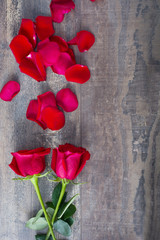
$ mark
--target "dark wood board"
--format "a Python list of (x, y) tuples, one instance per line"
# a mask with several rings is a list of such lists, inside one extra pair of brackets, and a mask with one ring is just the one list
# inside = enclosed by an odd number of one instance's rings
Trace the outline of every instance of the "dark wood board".
[[(77, 63), (88, 65), (91, 71), (91, 79), (83, 85), (67, 82), (64, 77), (53, 74), (51, 70), (47, 69), (47, 81), (39, 83), (27, 76), (21, 73), (9, 47), (9, 43), (18, 32), (22, 18), (29, 18), (33, 20), (39, 15), (50, 16), (49, 6), (50, 0), (0, 0), (0, 89), (9, 80), (20, 81), (21, 91), (11, 102), (0, 101), (0, 191), (0, 217), (1, 221), (0, 232), (0, 240), (30, 240), (34, 239), (35, 232), (25, 227), (25, 222), (36, 213), (40, 207), (34, 190), (30, 182), (16, 182), (11, 180), (15, 175), (8, 166), (12, 159), (11, 152), (23, 149), (30, 149), (42, 146), (54, 148), (67, 142), (87, 148), (91, 154), (91, 158), (76, 181), (89, 182), (85, 185), (68, 188), (71, 197), (74, 193), (80, 193), (80, 197), (76, 202), (78, 211), (75, 215), (75, 223), (70, 240), (160, 240), (160, 110), (159, 106), (160, 102), (160, 0), (97, 0), (93, 3), (89, 0), (75, 0), (76, 8), (67, 15), (61, 24), (54, 24), (57, 34), (69, 41), (79, 30), (89, 30), (95, 35), (96, 41), (93, 47), (87, 53), (81, 53), (74, 47)], [(48, 130), (43, 131), (37, 124), (26, 119), (26, 111), (29, 101), (38, 95), (50, 90), (55, 93), (66, 86), (71, 88), (78, 95), (79, 107), (75, 112), (66, 114), (66, 125), (62, 130), (55, 132)], [(51, 195), (52, 184), (40, 181), (40, 186), (44, 200), (47, 201)], [(51, 154), (46, 160), (49, 169)], [(57, 239), (64, 239), (61, 235)]]

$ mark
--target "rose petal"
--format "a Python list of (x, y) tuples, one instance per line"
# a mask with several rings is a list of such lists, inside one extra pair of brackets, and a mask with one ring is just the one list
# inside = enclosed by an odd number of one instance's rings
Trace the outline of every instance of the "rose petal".
[(36, 38), (35, 27), (33, 21), (29, 19), (22, 19), (22, 20), (19, 32), (18, 34), (21, 35), (23, 35), (29, 40), (33, 47), (34, 49), (36, 46)]
[[(64, 154), (62, 154), (62, 153), (58, 151), (58, 148), (57, 151), (57, 159), (55, 168), (55, 172), (58, 177), (62, 178), (66, 178), (67, 171), (67, 167), (65, 161)], [(52, 156), (52, 162), (54, 159), (53, 154)], [(53, 153), (54, 155), (54, 152)]]
[(65, 161), (64, 154), (58, 151), (58, 148), (54, 149), (53, 148), (52, 159), (51, 166), (52, 170), (56, 173), (58, 177), (65, 178), (66, 176), (67, 167)]
[(65, 161), (66, 161), (67, 169), (67, 174), (66, 178), (71, 180), (74, 179), (79, 167), (81, 156), (81, 154), (79, 153), (75, 153), (67, 157)]
[(9, 46), (11, 49), (14, 55), (17, 62), (20, 63), (24, 57), (25, 58), (32, 50), (33, 52), (33, 48), (32, 45), (26, 37), (22, 35), (18, 35), (14, 37), (11, 42)]
[(75, 179), (83, 169), (86, 163), (86, 161), (90, 159), (90, 154), (87, 150), (81, 157), (81, 163), (76, 174), (75, 175)]
[(31, 100), (28, 106), (26, 114), (27, 119), (31, 120), (35, 122), (41, 126), (44, 130), (47, 128), (46, 124), (44, 122), (37, 119), (38, 111), (38, 100)]
[(10, 81), (6, 83), (3, 87), (0, 93), (0, 98), (5, 101), (10, 101), (18, 94), (20, 90), (20, 86), (18, 82), (14, 81)]
[(78, 32), (76, 37), (72, 39), (72, 40), (68, 42), (68, 44), (73, 45), (78, 45), (78, 48), (80, 52), (84, 52), (89, 50), (91, 48), (95, 41), (95, 38), (93, 34), (88, 31), (83, 30), (83, 31)]
[(46, 108), (42, 111), (42, 121), (44, 121), (49, 129), (54, 130), (58, 130), (62, 128), (63, 128), (63, 127), (65, 123), (65, 118), (63, 112), (62, 112), (56, 108), (48, 107)]
[(67, 51), (71, 57), (73, 62), (74, 62), (75, 65), (76, 63), (76, 61), (74, 51), (70, 48), (68, 48), (68, 51)]
[(27, 57), (22, 60), (19, 66), (21, 72), (22, 72), (33, 78), (39, 82), (41, 81), (45, 81), (46, 79), (46, 70), (44, 65), (43, 64), (42, 58), (40, 54), (36, 52), (31, 52)]
[(35, 154), (36, 155), (37, 154), (39, 156), (44, 156), (48, 154), (49, 154), (51, 149), (49, 148), (39, 147), (39, 148), (28, 150), (21, 150), (17, 152), (21, 155), (26, 155)]
[(51, 67), (53, 71), (54, 72), (61, 75), (65, 75), (65, 73), (67, 69), (75, 64), (73, 60), (72, 61), (72, 57), (67, 53), (63, 52), (61, 53), (60, 53), (59, 57), (56, 63), (55, 62), (53, 66), (51, 66)]
[(43, 62), (46, 67), (51, 66), (57, 61), (60, 54), (60, 50), (58, 44), (55, 42), (50, 42), (49, 39), (46, 39), (42, 41), (38, 44), (37, 50), (41, 55), (43, 59)]
[(75, 64), (77, 65), (74, 65), (67, 69), (65, 73), (66, 80), (70, 82), (74, 82), (82, 84), (86, 82), (90, 79), (90, 72), (87, 66), (82, 66), (84, 65)]
[(62, 38), (58, 36), (52, 36), (49, 38), (51, 42), (56, 42), (59, 46), (61, 52), (66, 52), (68, 49), (68, 45), (66, 41)]
[(55, 30), (54, 32), (52, 21), (52, 17), (42, 16), (38, 16), (36, 19), (36, 32), (40, 40), (43, 40), (49, 37), (54, 34)]
[(67, 112), (71, 112), (77, 109), (78, 105), (78, 101), (76, 95), (68, 88), (66, 88), (61, 90), (57, 93), (56, 98), (57, 104), (61, 107), (62, 107), (63, 110)]
[(17, 164), (16, 159), (17, 158), (13, 157), (12, 161), (9, 165), (10, 168), (18, 175), (23, 176), (19, 169)]
[(52, 158), (51, 167), (54, 172), (55, 172), (56, 168), (57, 152), (57, 149), (53, 149), (52, 154)]
[[(51, 149), (49, 148), (40, 147), (35, 149), (29, 150), (26, 151), (29, 153), (34, 153), (34, 155), (43, 156), (48, 155), (50, 153)], [(27, 154), (26, 152), (25, 155)]]
[(43, 110), (47, 107), (57, 108), (55, 95), (54, 94), (53, 92), (47, 91), (49, 92), (45, 92), (45, 93), (38, 96), (37, 95), (38, 103), (38, 108), (37, 119), (41, 121), (41, 115)]
[(86, 152), (86, 149), (81, 147), (77, 147), (71, 144), (67, 143), (63, 145), (59, 145), (59, 148), (58, 148), (60, 152), (67, 154), (69, 154), (67, 156), (71, 154), (72, 153), (77, 153), (75, 152), (82, 153)]
[(75, 8), (75, 5), (73, 1), (71, 0), (52, 0), (50, 6), (51, 13), (52, 15), (52, 19), (53, 21), (58, 23), (62, 22), (64, 18), (64, 14), (68, 13), (73, 9)]

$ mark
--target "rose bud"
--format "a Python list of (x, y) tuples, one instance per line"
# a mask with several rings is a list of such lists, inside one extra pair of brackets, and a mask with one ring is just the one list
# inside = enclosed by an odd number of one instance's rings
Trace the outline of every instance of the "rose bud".
[(9, 166), (15, 173), (24, 177), (28, 176), (26, 175), (31, 175), (38, 174), (44, 171), (45, 169), (45, 155), (48, 155), (50, 152), (50, 148), (46, 148), (40, 147), (42, 148), (39, 148), (31, 150), (22, 150), (17, 152), (11, 153), (13, 156), (12, 162), (9, 165)]
[(90, 153), (84, 148), (80, 147), (76, 147), (73, 145), (66, 143), (65, 145), (61, 145), (57, 148), (53, 149), (52, 159), (51, 166), (52, 170), (56, 173), (58, 177), (63, 178), (65, 178), (71, 180), (75, 179), (80, 172), (81, 172), (84, 167), (86, 163), (86, 161), (90, 159)]

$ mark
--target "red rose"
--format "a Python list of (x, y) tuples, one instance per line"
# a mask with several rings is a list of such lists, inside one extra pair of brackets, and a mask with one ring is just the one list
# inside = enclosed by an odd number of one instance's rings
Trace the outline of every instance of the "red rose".
[(53, 149), (53, 153), (52, 158), (51, 167), (58, 177), (72, 180), (76, 178), (77, 176), (82, 170), (85, 165), (87, 160), (89, 160), (90, 156), (90, 153), (84, 148), (80, 147), (76, 147), (70, 144), (66, 143), (65, 145), (61, 145), (57, 148)]
[(9, 166), (15, 173), (24, 177), (28, 176), (26, 175), (31, 175), (38, 174), (44, 171), (45, 167), (45, 155), (48, 155), (50, 152), (50, 148), (45, 149), (47, 148), (40, 147), (42, 148), (39, 148), (31, 150), (23, 150), (13, 153), (11, 153), (13, 156), (12, 162), (9, 165)]

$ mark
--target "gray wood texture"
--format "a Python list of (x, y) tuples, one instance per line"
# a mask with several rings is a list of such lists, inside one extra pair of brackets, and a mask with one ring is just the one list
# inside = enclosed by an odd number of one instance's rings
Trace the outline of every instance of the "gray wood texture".
[[(160, 93), (160, 0), (98, 0), (93, 3), (88, 0), (75, 0), (76, 9), (64, 17), (64, 21), (60, 24), (54, 24), (56, 34), (68, 40), (75, 36), (75, 33), (81, 30), (89, 30), (95, 35), (96, 41), (94, 46), (86, 53), (80, 53), (74, 46), (77, 62), (88, 65), (91, 71), (92, 77), (88, 82), (81, 86), (74, 83), (67, 83), (64, 77), (53, 74), (49, 68), (47, 74), (47, 81), (39, 83), (20, 72), (17, 64), (9, 48), (9, 44), (13, 37), (17, 34), (22, 18), (30, 18), (34, 20), (37, 15), (50, 15), (49, 0), (0, 0), (0, 89), (9, 80), (16, 80), (20, 82), (21, 91), (10, 103), (0, 100), (0, 223), (0, 240), (30, 240), (34, 239), (35, 232), (25, 227), (25, 222), (36, 213), (40, 206), (33, 188), (30, 182), (15, 182), (11, 180), (15, 175), (8, 166), (12, 158), (10, 152), (43, 146), (53, 148), (66, 142), (87, 148), (91, 153), (91, 159), (87, 164), (83, 172), (78, 176), (78, 181), (88, 181), (87, 185), (75, 187), (70, 186), (68, 190), (71, 196), (79, 191), (80, 197), (76, 202), (78, 211), (75, 215), (75, 223), (70, 240), (160, 240)], [(66, 86), (76, 92), (79, 100), (79, 108), (75, 112), (66, 114), (66, 126), (56, 133), (49, 130), (44, 131), (35, 123), (26, 119), (26, 111), (29, 101), (45, 91), (51, 90), (55, 93)], [(40, 185), (43, 197), (47, 201), (51, 195), (52, 184), (40, 181)], [(50, 155), (46, 162), (49, 167), (50, 161)], [(60, 235), (57, 239), (64, 239)]]

